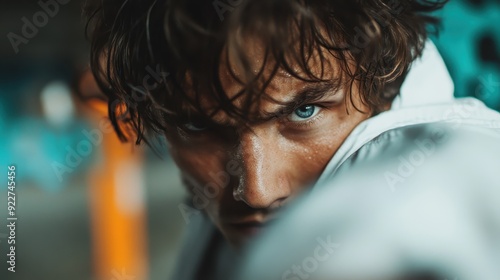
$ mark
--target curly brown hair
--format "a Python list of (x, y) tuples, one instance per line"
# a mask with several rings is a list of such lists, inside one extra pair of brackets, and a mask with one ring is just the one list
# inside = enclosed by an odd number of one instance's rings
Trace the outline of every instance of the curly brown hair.
[[(130, 135), (124, 132), (121, 120), (126, 116), (126, 123), (135, 135), (137, 144), (144, 140), (147, 132), (162, 133), (190, 118), (195, 113), (209, 120), (220, 110), (243, 123), (251, 121), (251, 110), (260, 100), (273, 77), (281, 69), (294, 77), (309, 82), (321, 82), (325, 80), (323, 73), (326, 61), (325, 54), (333, 55), (340, 70), (337, 85), (347, 85), (350, 98), (354, 82), (358, 84), (362, 102), (377, 112), (393, 100), (413, 60), (421, 54), (430, 28), (439, 22), (431, 13), (441, 8), (447, 1), (443, 0), (213, 0), (88, 0), (83, 13), (88, 17), (87, 34), (91, 42), (91, 67), (97, 82), (107, 97), (110, 119), (120, 139), (126, 141)], [(224, 61), (229, 65), (228, 50), (234, 51), (238, 65), (243, 68), (243, 76), (231, 72), (232, 78), (241, 85), (242, 90), (230, 98), (221, 84), (220, 69)], [(253, 72), (245, 43), (250, 37), (257, 38), (264, 48), (264, 58), (259, 71)], [(200, 96), (208, 97), (218, 104), (217, 109), (206, 113), (200, 103)], [(319, 58), (321, 74), (311, 71), (311, 60)], [(243, 106), (236, 106), (233, 101), (238, 98), (244, 98)], [(264, 68), (271, 69), (271, 75), (265, 74)]]

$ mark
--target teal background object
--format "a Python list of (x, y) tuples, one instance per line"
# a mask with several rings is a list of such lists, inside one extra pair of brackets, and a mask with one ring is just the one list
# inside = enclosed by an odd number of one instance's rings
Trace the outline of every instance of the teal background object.
[(455, 84), (455, 96), (459, 97), (472, 96), (481, 100), (493, 109), (500, 110), (500, 0), (484, 0), (480, 1), (466, 0), (451, 0), (437, 15), (442, 17), (442, 27), (438, 36), (431, 37), (440, 51), (447, 65)]

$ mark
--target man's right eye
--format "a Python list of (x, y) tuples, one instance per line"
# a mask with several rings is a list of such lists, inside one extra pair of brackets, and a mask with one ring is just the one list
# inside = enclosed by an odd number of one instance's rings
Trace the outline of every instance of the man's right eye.
[(190, 132), (199, 132), (204, 131), (208, 129), (208, 127), (207, 125), (202, 123), (203, 122), (187, 122), (182, 125), (182, 127)]

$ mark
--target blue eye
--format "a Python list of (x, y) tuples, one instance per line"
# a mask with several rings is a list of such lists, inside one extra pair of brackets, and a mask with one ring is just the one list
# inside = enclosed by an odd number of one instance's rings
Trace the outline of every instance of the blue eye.
[(290, 116), (289, 119), (290, 121), (297, 122), (304, 121), (313, 117), (320, 111), (317, 106), (311, 105), (304, 105), (295, 110)]

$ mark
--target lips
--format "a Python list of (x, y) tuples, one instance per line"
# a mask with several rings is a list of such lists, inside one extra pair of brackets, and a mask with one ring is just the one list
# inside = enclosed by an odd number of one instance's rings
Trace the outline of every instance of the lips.
[(257, 222), (246, 222), (244, 223), (238, 223), (228, 224), (229, 228), (232, 230), (244, 235), (251, 236), (253, 236), (261, 232), (263, 228), (264, 228), (266, 224)]
[(278, 220), (282, 213), (284, 207), (280, 207), (261, 209), (253, 209), (246, 207), (248, 208), (241, 208), (236, 210), (220, 212), (220, 229), (229, 239), (233, 239), (238, 243), (242, 244), (256, 236), (259, 235)]
[(251, 219), (242, 219), (239, 221), (234, 221), (226, 223), (225, 224), (228, 229), (239, 234), (247, 236), (253, 236), (259, 233), (267, 227), (272, 223), (272, 219), (265, 219), (267, 220), (261, 219), (253, 218)]

